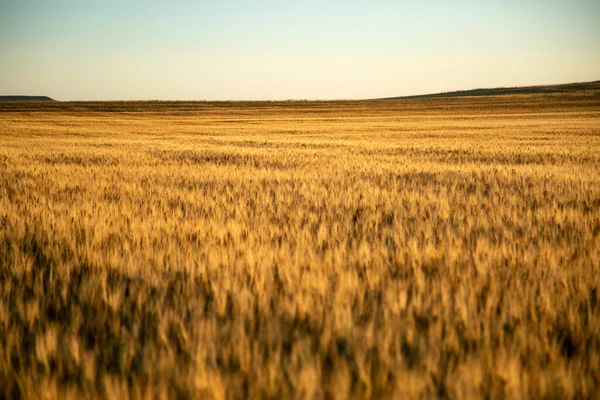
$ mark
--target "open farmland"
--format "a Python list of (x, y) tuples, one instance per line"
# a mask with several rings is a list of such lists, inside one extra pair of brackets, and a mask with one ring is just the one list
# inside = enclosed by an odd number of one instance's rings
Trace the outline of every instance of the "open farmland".
[(591, 398), (600, 393), (600, 91), (576, 93), (490, 97), (342, 102), (244, 102), (0, 103), (0, 398), (78, 398), (82, 396), (117, 398), (313, 398), (424, 397)]

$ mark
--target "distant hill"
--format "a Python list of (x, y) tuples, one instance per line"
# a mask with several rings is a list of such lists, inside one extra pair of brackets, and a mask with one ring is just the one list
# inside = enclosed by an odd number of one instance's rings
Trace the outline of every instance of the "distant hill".
[(499, 88), (477, 89), (457, 91), (437, 93), (433, 94), (415, 95), (386, 98), (386, 100), (393, 99), (415, 99), (438, 98), (463, 97), (472, 96), (495, 96), (504, 95), (527, 94), (541, 94), (562, 93), (586, 91), (600, 91), (600, 81), (595, 81), (591, 82), (535, 86), (519, 87)]
[(10, 95), (6, 96), (0, 96), (0, 101), (55, 101), (55, 100), (47, 96), (31, 96), (13, 95)]

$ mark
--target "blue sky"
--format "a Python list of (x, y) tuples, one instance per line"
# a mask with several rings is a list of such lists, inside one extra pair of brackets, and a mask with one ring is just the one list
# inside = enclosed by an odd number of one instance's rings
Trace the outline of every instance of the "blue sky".
[(0, 0), (0, 94), (42, 94), (61, 100), (183, 99), (214, 100), (257, 99), (327, 99), (383, 97), (475, 88), (574, 82), (600, 79), (600, 1), (588, 0), (376, 1), (284, 1), (234, 0), (206, 1), (176, 0), (169, 1), (103, 0)]

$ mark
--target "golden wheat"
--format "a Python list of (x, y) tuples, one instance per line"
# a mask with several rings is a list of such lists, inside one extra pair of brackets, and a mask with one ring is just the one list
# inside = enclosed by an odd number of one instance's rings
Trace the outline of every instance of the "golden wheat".
[(596, 93), (402, 101), (222, 103), (101, 103), (8, 104), (0, 105), (0, 397), (49, 398), (90, 397), (123, 398), (307, 398), (430, 397), (587, 398), (599, 395), (600, 379), (600, 95)]

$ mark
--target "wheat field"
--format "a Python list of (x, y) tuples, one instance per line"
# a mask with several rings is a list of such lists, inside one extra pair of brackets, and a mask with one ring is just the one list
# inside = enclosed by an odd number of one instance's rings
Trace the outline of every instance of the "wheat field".
[(447, 398), (600, 398), (600, 91), (580, 93), (410, 100), (322, 102), (210, 102), (0, 103), (0, 398)]

